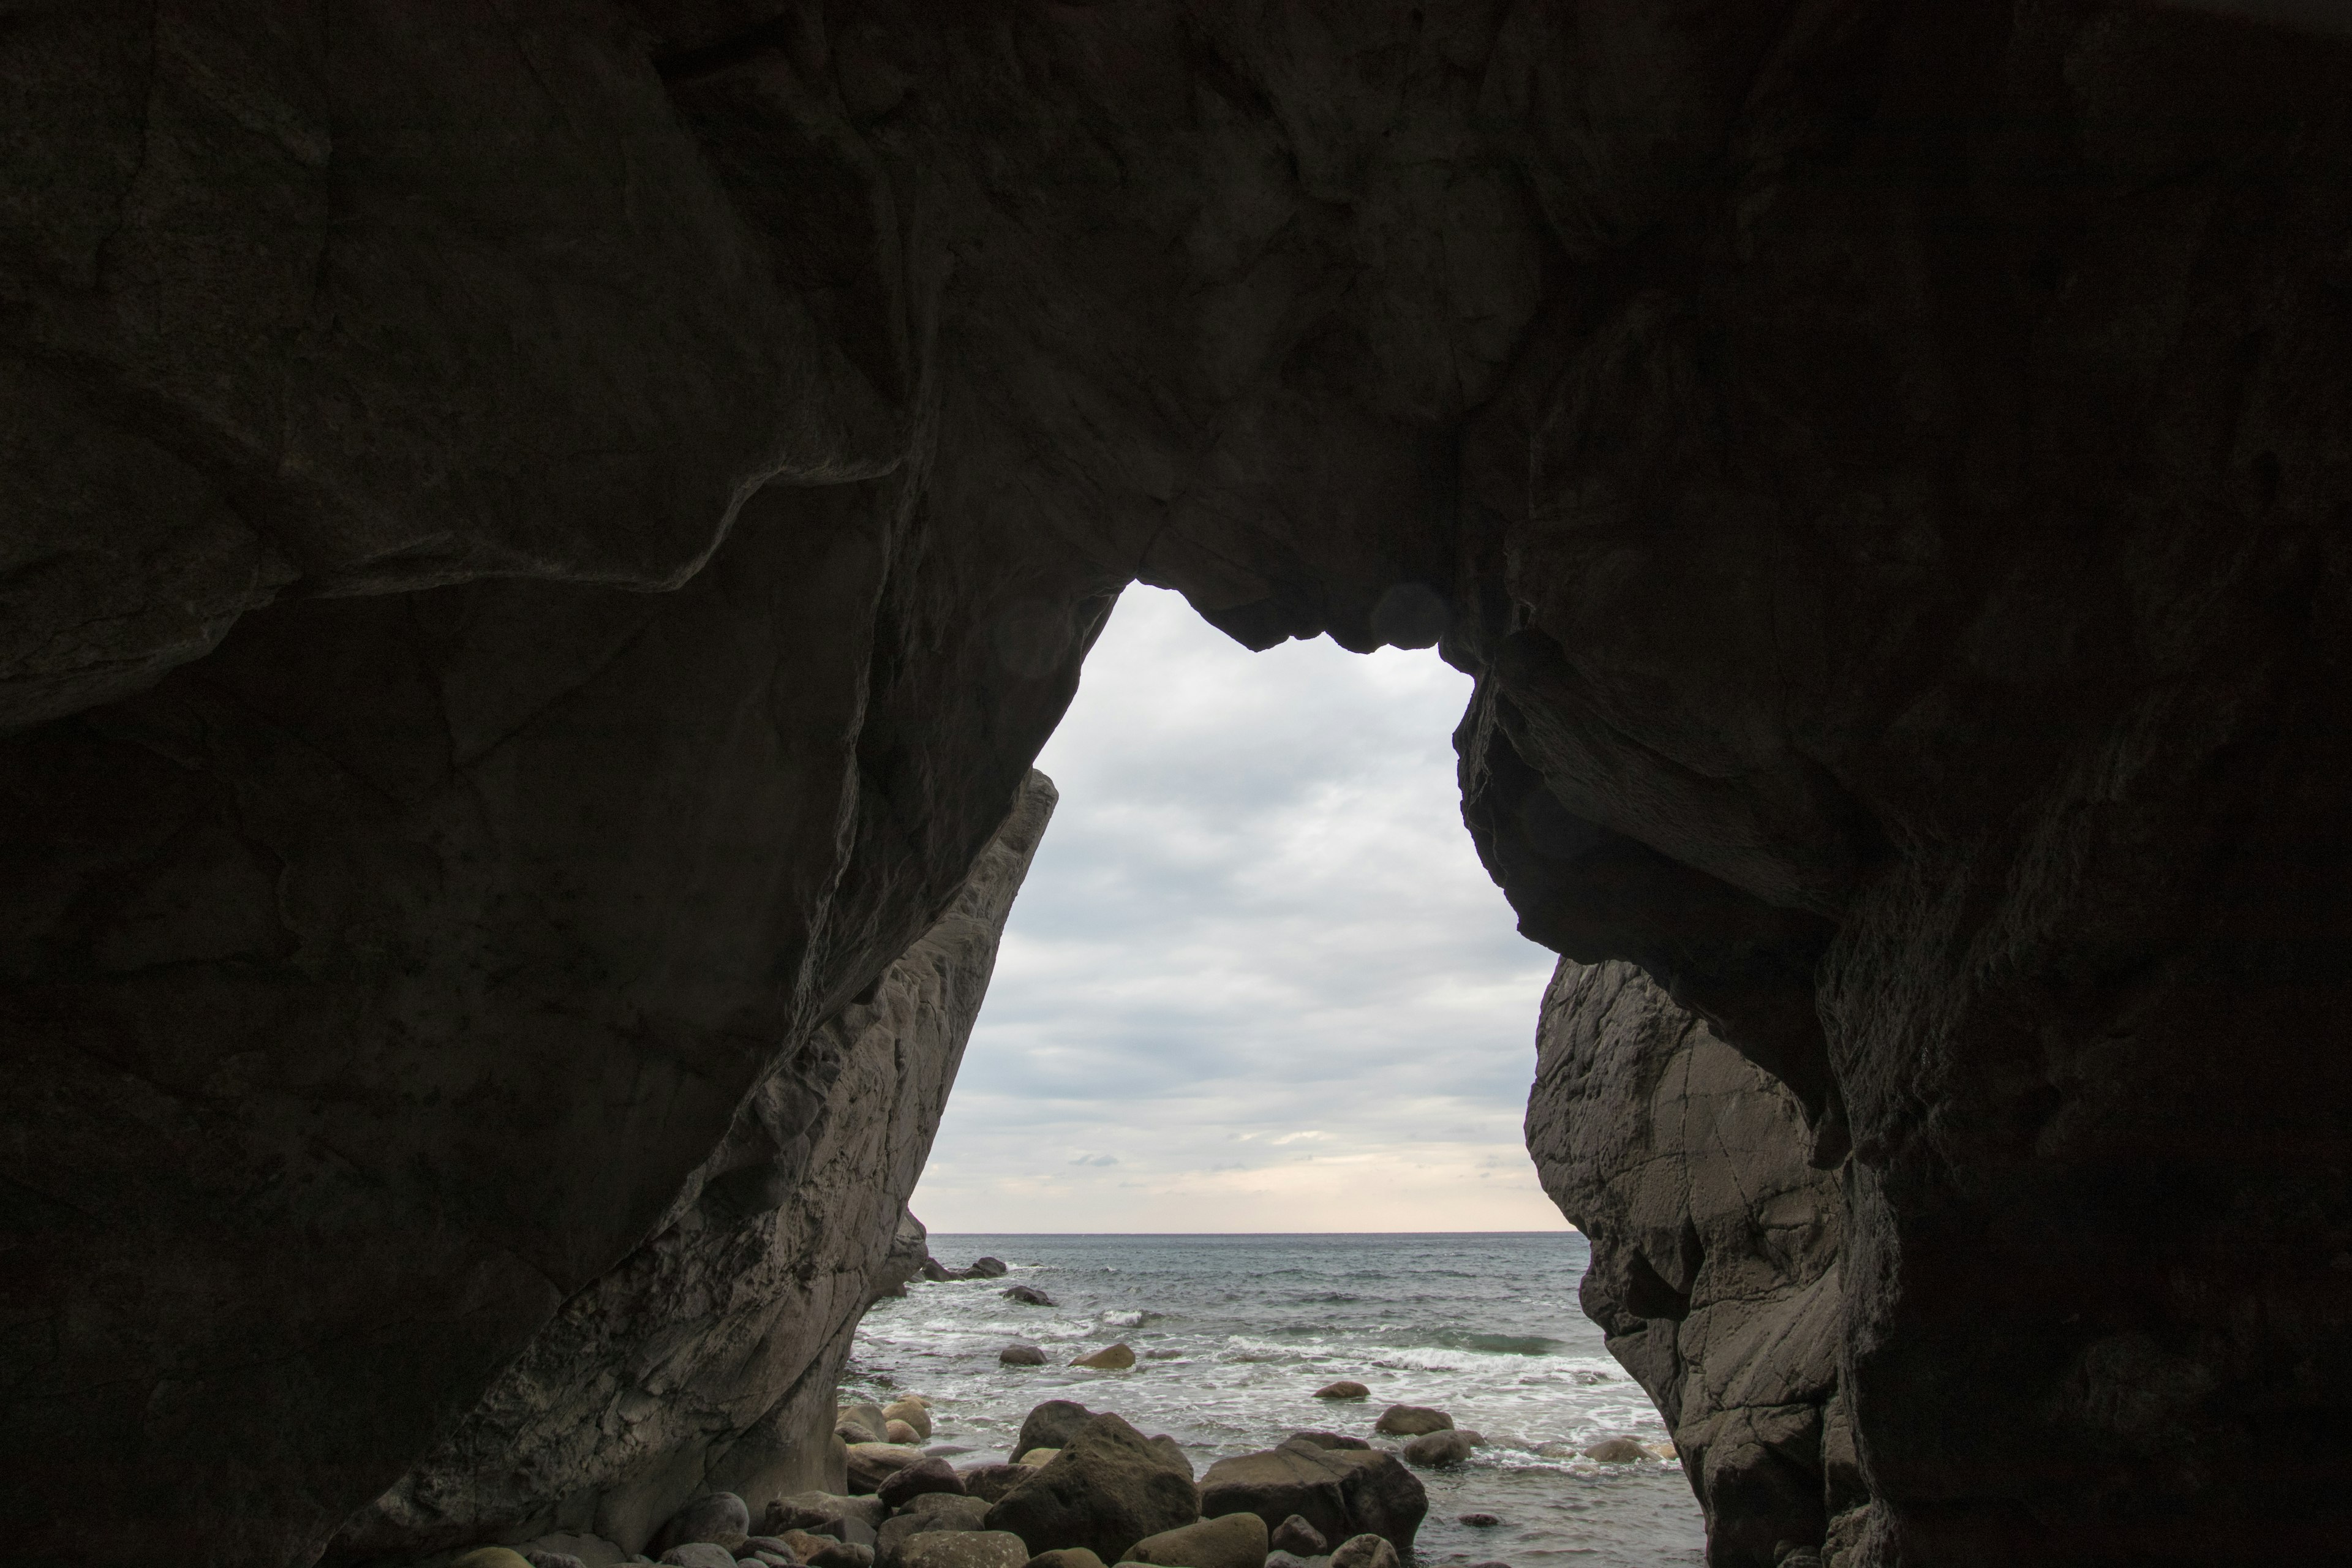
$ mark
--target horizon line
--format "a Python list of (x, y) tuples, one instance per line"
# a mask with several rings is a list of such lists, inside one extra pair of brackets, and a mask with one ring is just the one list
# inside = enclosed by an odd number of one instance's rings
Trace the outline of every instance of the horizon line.
[(1559, 1229), (1527, 1230), (1484, 1230), (1303, 1231), (1283, 1230), (1191, 1232), (1181, 1231), (991, 1231), (971, 1232), (926, 1229), (926, 1237), (1176, 1237), (1197, 1238), (1342, 1237), (1452, 1237), (1480, 1236), (1499, 1237), (1583, 1235), (1579, 1227), (1569, 1226)]

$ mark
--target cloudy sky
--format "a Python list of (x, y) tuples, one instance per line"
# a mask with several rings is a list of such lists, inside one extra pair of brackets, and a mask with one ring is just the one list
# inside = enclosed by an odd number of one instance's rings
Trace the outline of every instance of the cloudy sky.
[(1013, 911), (991, 989), (913, 1209), (940, 1232), (1564, 1229), (1536, 1181), (1518, 1128), (1533, 1066), (1532, 1029), (1551, 956), (1517, 935), (1506, 901), (1483, 872), (1459, 816), (1450, 739), (1470, 686), (1431, 651), (1352, 656), (1325, 639), (1253, 655), (1197, 618), (1175, 594), (1131, 587), (1091, 657), (1076, 702), (1039, 763), (1058, 783), (1062, 802)]

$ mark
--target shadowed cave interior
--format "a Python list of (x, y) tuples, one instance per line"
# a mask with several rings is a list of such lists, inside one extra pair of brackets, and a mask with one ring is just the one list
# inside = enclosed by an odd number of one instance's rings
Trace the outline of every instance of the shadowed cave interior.
[(1486, 0), (1288, 5), (546, 0), (429, 16), (385, 0), (259, 8), (110, 0), (0, 17), (0, 1562), (393, 1563), (562, 1525), (635, 1546), (688, 1498), (831, 1481), (834, 1375), (893, 1238), (1053, 788), (1031, 769), (1111, 603), (1130, 581), (1173, 588), (1244, 645), (1433, 646), (1477, 685), (1456, 737), (1465, 822), (1525, 933), (1558, 953), (1527, 1131), (1548, 1189), (1595, 1246), (1584, 1302), (1676, 1432), (1721, 1565), (2267, 1563), (2328, 1556), (2347, 1530), (2351, 1346), (2345, 522), (2352, 473), (2352, 45), (2298, 8)]

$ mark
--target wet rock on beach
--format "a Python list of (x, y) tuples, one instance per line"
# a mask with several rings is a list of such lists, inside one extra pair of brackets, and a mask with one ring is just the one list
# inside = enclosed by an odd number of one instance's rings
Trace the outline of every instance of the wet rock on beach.
[(1432, 1408), (1398, 1404), (1390, 1405), (1376, 1421), (1373, 1430), (1383, 1435), (1412, 1436), (1453, 1428), (1454, 1424), (1448, 1414)]
[(1172, 1445), (1150, 1441), (1118, 1415), (1107, 1414), (1094, 1416), (1070, 1436), (1052, 1460), (992, 1507), (986, 1519), (990, 1529), (1010, 1531), (1039, 1551), (1084, 1546), (1111, 1564), (1120, 1562), (1137, 1541), (1191, 1522), (1202, 1514), (1192, 1470)]

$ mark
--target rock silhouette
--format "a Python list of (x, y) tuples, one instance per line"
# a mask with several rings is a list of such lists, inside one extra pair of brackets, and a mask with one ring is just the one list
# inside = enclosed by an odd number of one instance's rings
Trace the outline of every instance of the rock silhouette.
[[(17, 6), (0, 37), (9, 128), (0, 214), (0, 1040), (2, 1515), (28, 1562), (339, 1567), (581, 1521), (635, 1548), (697, 1490), (834, 1488), (836, 1347), (886, 1271), (944, 1076), (860, 1057), (977, 991), (969, 942), (926, 950), (1006, 826), (1117, 593), (1161, 584), (1241, 641), (1436, 647), (1478, 682), (1457, 736), (1465, 823), (1526, 934), (1580, 966), (1630, 963), (1769, 1083), (1699, 1087), (1741, 1131), (1734, 1164), (1833, 1172), (1843, 1200), (1832, 1282), (1800, 1184), (1727, 1251), (1720, 1210), (1631, 1195), (1594, 1307), (1672, 1416), (1727, 1566), (1790, 1550), (1920, 1566), (2313, 1560), (2352, 1531), (2352, 1298), (2336, 1264), (2352, 1230), (2347, 543), (2352, 41), (2324, 5), (1388, 4), (1308, 7), (556, 0), (436, 12), (362, 0), (333, 7)], [(1559, 1157), (1608, 1182), (1608, 1148), (1706, 1163), (1666, 1102), (1596, 1058)], [(1835, 1390), (1708, 1325), (1748, 1271), (1764, 1316), (1832, 1291)], [(646, 1387), (639, 1352), (678, 1340), (683, 1384)], [(1685, 1344), (1733, 1381), (1700, 1387), (1666, 1355)]]

